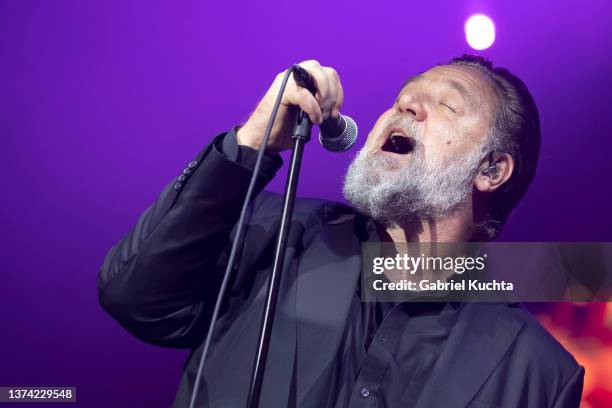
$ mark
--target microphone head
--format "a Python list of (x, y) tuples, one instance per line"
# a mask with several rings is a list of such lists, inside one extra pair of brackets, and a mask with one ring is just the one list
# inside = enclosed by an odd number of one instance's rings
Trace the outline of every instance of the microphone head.
[(344, 152), (350, 149), (354, 144), (357, 138), (358, 134), (357, 126), (353, 119), (345, 115), (340, 115), (337, 119), (337, 124), (336, 128), (340, 127), (340, 131), (325, 132), (325, 129), (320, 129), (319, 136), (319, 140), (322, 146), (327, 150), (333, 152)]

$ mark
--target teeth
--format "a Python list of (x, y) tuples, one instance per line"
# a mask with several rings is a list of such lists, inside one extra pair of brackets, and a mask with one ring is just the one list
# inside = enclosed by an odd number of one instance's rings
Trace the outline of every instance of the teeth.
[(406, 154), (411, 152), (414, 148), (414, 144), (412, 140), (409, 136), (402, 134), (398, 132), (391, 133), (382, 147), (382, 150), (396, 153), (401, 154)]

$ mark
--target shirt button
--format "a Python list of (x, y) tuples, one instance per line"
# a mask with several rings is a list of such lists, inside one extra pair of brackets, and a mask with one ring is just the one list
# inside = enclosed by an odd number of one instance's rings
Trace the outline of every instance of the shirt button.
[(183, 185), (179, 182), (176, 182), (174, 185), (174, 189), (177, 190), (179, 190), (182, 186)]
[(365, 398), (369, 396), (370, 394), (370, 390), (366, 387), (362, 387), (360, 391), (361, 396)]
[(186, 180), (187, 176), (183, 174), (182, 174), (178, 177), (178, 181), (180, 182), (184, 182)]
[(197, 161), (194, 160), (194, 161), (189, 162), (188, 164), (188, 168), (193, 168), (197, 165)]
[(192, 171), (191, 168), (187, 167), (188, 168), (186, 168), (181, 172), (185, 175), (189, 175)]

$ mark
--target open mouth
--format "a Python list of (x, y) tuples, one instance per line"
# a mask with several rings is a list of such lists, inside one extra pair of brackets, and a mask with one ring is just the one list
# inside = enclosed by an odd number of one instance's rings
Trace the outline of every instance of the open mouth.
[(392, 131), (388, 137), (386, 141), (381, 148), (382, 151), (384, 151), (402, 155), (405, 155), (410, 153), (414, 150), (416, 143), (414, 139), (397, 131)]

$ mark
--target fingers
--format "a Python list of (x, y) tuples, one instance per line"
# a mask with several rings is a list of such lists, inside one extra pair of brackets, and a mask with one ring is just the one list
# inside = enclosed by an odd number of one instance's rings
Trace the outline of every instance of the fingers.
[(294, 92), (290, 92), (288, 96), (288, 100), (289, 104), (298, 106), (308, 115), (310, 119), (313, 123), (320, 124), (323, 120), (321, 109), (318, 102), (314, 96), (307, 89), (299, 87), (297, 85), (293, 85), (297, 88)]
[(315, 98), (321, 113), (321, 120), (327, 119), (330, 115), (335, 117), (339, 114), (339, 110), (342, 105), (343, 99), (343, 91), (340, 79), (335, 69), (328, 67), (321, 66), (317, 60), (308, 60), (298, 64), (308, 71), (315, 84), (317, 91)]
[(330, 115), (333, 105), (334, 93), (333, 95), (334, 89), (327, 72), (324, 68), (317, 64), (313, 64), (308, 70), (315, 84), (317, 91), (315, 96), (322, 112), (323, 121)]
[(332, 118), (338, 116), (343, 103), (344, 95), (343, 88), (339, 77), (336, 70), (332, 68), (328, 68), (329, 75), (331, 79), (330, 83), (333, 90), (332, 94), (336, 96), (335, 98), (335, 102), (332, 108), (331, 113)]

